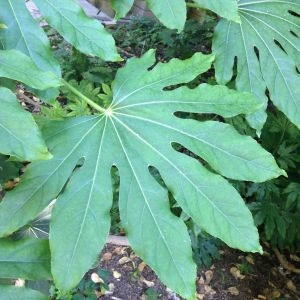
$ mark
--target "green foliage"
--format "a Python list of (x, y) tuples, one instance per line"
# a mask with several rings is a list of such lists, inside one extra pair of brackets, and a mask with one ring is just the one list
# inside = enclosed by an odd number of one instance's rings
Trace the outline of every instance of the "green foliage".
[(121, 1), (117, 0), (110, 0), (110, 2), (113, 8), (116, 12), (115, 18), (118, 19), (126, 16), (127, 12), (128, 13), (134, 2), (134, 0), (125, 0)]
[[(68, 290), (75, 286), (86, 271), (94, 262), (105, 241), (110, 225), (108, 214), (111, 205), (110, 170), (113, 164), (119, 169), (121, 180), (119, 205), (122, 221), (131, 244), (140, 256), (159, 274), (163, 281), (188, 298), (193, 288), (194, 272), (187, 234), (183, 223), (169, 212), (166, 193), (155, 181), (147, 170), (147, 164), (157, 167), (164, 181), (184, 210), (193, 217), (199, 226), (233, 246), (250, 251), (260, 251), (256, 230), (251, 224), (251, 217), (242, 200), (232, 187), (222, 178), (209, 172), (169, 146), (174, 140), (181, 143), (206, 159), (216, 170), (231, 177), (261, 181), (281, 174), (271, 156), (250, 139), (240, 136), (227, 125), (216, 122), (199, 123), (193, 120), (181, 120), (173, 115), (173, 111), (207, 112), (228, 116), (257, 109), (257, 101), (249, 94), (241, 94), (221, 86), (211, 86), (203, 84), (193, 90), (183, 86), (176, 89), (161, 92), (163, 88), (192, 80), (201, 71), (207, 71), (214, 57), (197, 54), (187, 61), (172, 60), (167, 64), (158, 64), (151, 71), (147, 70), (155, 62), (153, 52), (149, 52), (140, 59), (129, 60), (124, 68), (118, 71), (113, 87), (113, 103), (99, 115), (70, 119), (63, 122), (50, 122), (44, 126), (43, 131), (48, 146), (56, 159), (32, 164), (24, 176), (25, 185), (20, 183), (14, 191), (7, 193), (1, 204), (1, 234), (6, 235), (11, 233), (34, 217), (48, 202), (59, 194), (68, 179), (68, 188), (60, 195), (53, 212), (50, 233), (50, 240), (52, 255), (52, 272), (57, 286), (62, 290)], [(235, 173), (226, 167), (226, 160), (235, 156), (236, 160)], [(173, 243), (174, 234), (181, 234), (182, 242), (175, 247)], [(84, 158), (83, 165), (73, 171), (83, 154)], [(161, 237), (154, 245), (151, 239), (154, 233)], [(231, 146), (234, 140), (244, 147), (237, 149)], [(160, 266), (168, 260), (168, 270), (162, 270)], [(141, 234), (149, 237), (140, 245)], [(169, 277), (170, 267), (176, 275)], [(179, 188), (184, 182), (185, 194)], [(223, 103), (232, 103), (229, 110)], [(155, 203), (151, 201), (154, 197), (160, 200)], [(18, 207), (31, 207), (27, 211)], [(100, 188), (95, 182), (103, 182)], [(43, 192), (47, 186), (47, 198)], [(128, 210), (134, 204), (135, 211)], [(144, 217), (140, 224), (140, 213)], [(139, 81), (132, 80), (138, 75)], [(222, 131), (223, 138), (217, 135)], [(198, 205), (202, 206), (200, 215)], [(172, 172), (172, 179), (167, 175)], [(183, 277), (179, 274), (190, 274)], [(8, 198), (19, 199), (12, 201)], [(156, 110), (152, 106), (161, 108)]]
[(24, 239), (15, 241), (8, 239), (0, 239), (0, 278), (13, 278), (36, 279), (52, 279), (50, 268), (50, 257), (49, 244), (48, 240), (28, 238)]
[(6, 285), (8, 286), (0, 286), (0, 300), (13, 300), (17, 299), (30, 300), (49, 300), (49, 297), (35, 290), (30, 289), (21, 287), (17, 287)]
[(202, 8), (208, 9), (214, 12), (220, 16), (229, 20), (229, 21), (240, 22), (240, 17), (238, 13), (238, 8), (237, 1), (235, 0), (224, 0), (220, 1), (202, 0), (192, 0)]
[(0, 191), (1, 189), (1, 185), (3, 185), (7, 180), (16, 178), (19, 174), (20, 163), (13, 161), (8, 161), (8, 157), (4, 155), (0, 155)]
[[(31, 114), (23, 110), (19, 104), (18, 104), (16, 96), (8, 89), (0, 87), (0, 137), (7, 142), (0, 144), (0, 151), (2, 154), (11, 155), (14, 159), (25, 160), (34, 160), (51, 158), (51, 154), (49, 153), (38, 128), (35, 123)], [(12, 117), (16, 115), (18, 116), (18, 122)], [(0, 73), (1, 71), (1, 65), (0, 67)]]
[(172, 30), (153, 20), (145, 19), (133, 19), (132, 22), (118, 25), (117, 27), (113, 27), (112, 33), (119, 48), (123, 49), (130, 53), (137, 53), (141, 55), (151, 48), (157, 48), (158, 57), (163, 60), (168, 60), (174, 57), (185, 59), (190, 57), (196, 52), (209, 52), (211, 40), (213, 33), (213, 29), (216, 22), (215, 18), (207, 15), (203, 24), (200, 25), (197, 20), (187, 20), (183, 31), (177, 34), (176, 30)]
[(212, 267), (211, 266), (214, 260), (222, 258), (221, 257), (219, 251), (219, 247), (221, 246), (221, 242), (217, 239), (204, 233), (200, 233), (196, 236), (193, 236), (192, 239), (193, 257), (198, 266)]
[[(66, 45), (71, 63), (64, 70), (64, 80), (44, 32), (25, 9), (24, 2), (6, 0), (1, 3), (0, 23), (7, 25), (0, 33), (0, 76), (21, 82), (34, 89), (48, 104), (37, 119), (52, 159), (31, 162), (17, 187), (6, 194), (0, 205), (0, 235), (18, 237), (34, 226), (34, 219), (53, 199), (57, 199), (51, 219), (49, 240), (51, 253), (51, 275), (49, 268), (50, 253), (47, 240), (31, 239), (13, 241), (8, 238), (0, 240), (0, 261), (3, 265), (0, 276), (34, 278), (32, 264), (26, 270), (18, 267), (25, 261), (33, 262), (38, 259), (36, 276), (54, 277), (57, 297), (72, 296), (72, 290), (95, 261), (106, 240), (111, 225), (110, 211), (119, 209), (120, 221), (133, 248), (160, 277), (162, 281), (185, 298), (194, 299), (196, 267), (192, 260), (191, 242), (185, 223), (174, 211), (185, 213), (202, 230), (224, 241), (230, 246), (246, 251), (261, 252), (258, 234), (251, 214), (243, 200), (228, 180), (243, 180), (248, 182), (237, 183), (232, 181), (247, 200), (257, 225), (264, 228), (265, 236), (275, 245), (297, 247), (299, 243), (299, 170), (299, 131), (285, 118), (270, 114), (267, 124), (262, 131), (261, 144), (275, 156), (283, 170), (278, 167), (272, 155), (255, 142), (253, 131), (243, 124), (242, 114), (246, 114), (251, 126), (260, 132), (266, 117), (265, 112), (268, 97), (299, 127), (299, 75), (295, 68), (299, 66), (299, 15), (296, 1), (275, 1), (259, 2), (251, 0), (237, 2), (240, 24), (221, 20), (216, 28), (214, 40), (217, 80), (225, 84), (232, 79), (234, 60), (237, 56), (236, 88), (244, 93), (222, 86), (192, 81), (211, 68), (215, 56), (189, 52), (184, 54), (187, 60), (172, 59), (167, 63), (157, 63), (153, 49), (141, 57), (128, 60), (123, 68), (118, 69), (113, 83), (101, 73), (108, 65), (100, 61), (94, 70), (91, 66), (93, 58), (84, 56), (81, 52), (107, 60), (120, 60), (113, 39), (100, 23), (87, 17), (75, 1), (34, 0), (44, 17), (72, 45)], [(29, 149), (25, 151), (17, 144), (1, 143), (0, 152), (31, 161), (49, 157), (36, 125), (31, 117), (18, 107), (15, 96), (2, 86), (0, 92), (3, 107), (0, 117), (2, 127), (14, 126), (12, 120), (27, 120), (29, 128), (39, 136), (38, 142), (24, 136), (21, 129), (19, 140), (26, 146), (43, 146), (45, 157)], [(186, 16), (186, 4), (184, 0), (168, 1), (148, 1), (149, 7), (163, 24), (178, 31), (183, 29)], [(239, 21), (235, 1), (225, 1), (218, 5), (199, 0), (192, 4), (201, 5), (231, 20)], [(164, 29), (155, 37), (171, 47), (182, 49), (183, 43), (174, 32)], [(207, 262), (217, 250), (205, 239), (193, 249), (203, 248), (198, 257)], [(35, 298), (35, 291), (3, 287), (7, 294), (25, 292), (21, 297)], [(113, 2), (119, 16), (123, 15), (132, 2)], [(170, 210), (169, 194), (178, 207)], [(58, 103), (54, 101), (59, 87), (62, 93)], [(15, 118), (2, 117), (10, 110)], [(0, 132), (1, 140), (7, 140), (7, 133)], [(290, 179), (278, 177), (287, 173)], [(287, 15), (282, 19), (282, 10)]]
[[(300, 248), (300, 237), (299, 232), (300, 228), (299, 217), (300, 219), (299, 192), (299, 167), (300, 133), (296, 126), (291, 123), (283, 114), (277, 111), (269, 112), (267, 121), (262, 133), (261, 138), (263, 146), (275, 156), (280, 166), (285, 169), (288, 175), (288, 179), (279, 178), (265, 183), (247, 183), (241, 182), (236, 185), (243, 197), (247, 199), (248, 205), (253, 214), (255, 223), (260, 229), (264, 238), (271, 242), (272, 246), (278, 247), (281, 249), (287, 249), (291, 251), (295, 251)], [(244, 131), (252, 131), (244, 124), (243, 127), (240, 119), (237, 123), (234, 118), (229, 121), (240, 128), (244, 128)]]
[(232, 79), (235, 59), (236, 59), (237, 75), (235, 81), (237, 89), (241, 91), (249, 91), (258, 97), (264, 105), (260, 111), (248, 116), (248, 123), (260, 133), (266, 118), (266, 110), (267, 102), (266, 89), (268, 89), (268, 94), (273, 102), (296, 126), (300, 127), (300, 76), (297, 70), (300, 62), (299, 58), (300, 44), (299, 36), (300, 14), (298, 0), (288, 1), (262, 1), (250, 0), (244, 1), (240, 0), (238, 3), (241, 22), (240, 24), (221, 19), (215, 30), (213, 45), (213, 51), (216, 55), (215, 67), (217, 82), (225, 84)]

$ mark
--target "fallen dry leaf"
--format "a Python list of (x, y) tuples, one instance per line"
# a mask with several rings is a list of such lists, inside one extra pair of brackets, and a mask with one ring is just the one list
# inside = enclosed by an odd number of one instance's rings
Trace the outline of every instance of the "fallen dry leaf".
[(142, 262), (138, 265), (138, 269), (140, 273), (143, 271), (146, 265), (144, 262)]
[(300, 257), (294, 254), (290, 254), (290, 259), (296, 262), (300, 262)]
[(232, 286), (234, 287), (229, 287), (227, 290), (230, 294), (235, 296), (239, 295), (239, 291), (236, 287)]
[(234, 276), (234, 278), (238, 280), (239, 279), (244, 279), (245, 277), (245, 275), (242, 275), (240, 271), (237, 267), (233, 267), (230, 269), (230, 273)]
[(205, 283), (204, 279), (201, 275), (200, 277), (197, 282), (198, 282), (199, 285), (204, 285)]
[(107, 261), (111, 260), (112, 256), (112, 253), (111, 252), (107, 252), (103, 254), (101, 260), (103, 261)]
[(142, 282), (145, 284), (146, 284), (147, 287), (152, 287), (156, 284), (154, 282), (150, 281), (147, 280), (143, 278)]
[(281, 297), (281, 295), (280, 291), (276, 290), (274, 292), (273, 290), (270, 296), (271, 296), (271, 299), (277, 299)]
[(254, 259), (252, 255), (247, 255), (246, 258), (247, 262), (252, 265), (254, 265), (255, 264)]
[(197, 295), (197, 300), (203, 300), (205, 296), (205, 294), (197, 294), (196, 297)]
[(209, 270), (205, 272), (205, 284), (209, 284), (211, 281), (213, 277), (213, 272), (210, 270)]
[(94, 291), (94, 292), (97, 298), (98, 298), (104, 295), (101, 291), (95, 290)]
[(124, 255), (122, 254), (126, 253), (126, 251), (127, 247), (118, 246), (120, 247), (116, 247), (113, 252), (114, 253), (118, 255)]
[(119, 260), (119, 264), (122, 265), (126, 263), (131, 262), (131, 259), (129, 257), (125, 256), (120, 259)]
[(91, 274), (91, 280), (95, 283), (104, 283), (103, 279), (96, 273), (95, 272)]
[(293, 282), (291, 281), (293, 280), (288, 280), (286, 286), (287, 284), (287, 288), (292, 291), (295, 292), (297, 291), (297, 289)]
[(118, 272), (117, 271), (113, 271), (113, 276), (115, 279), (119, 279), (122, 275)]

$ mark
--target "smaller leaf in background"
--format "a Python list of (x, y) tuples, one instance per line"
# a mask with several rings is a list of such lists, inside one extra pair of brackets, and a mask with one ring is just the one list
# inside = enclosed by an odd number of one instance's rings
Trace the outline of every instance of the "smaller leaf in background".
[(7, 285), (8, 286), (0, 286), (0, 300), (13, 300), (17, 299), (28, 300), (49, 300), (49, 297), (35, 290), (30, 289), (28, 288), (11, 286)]
[(295, 182), (291, 182), (284, 190), (283, 193), (287, 195), (286, 209), (290, 209), (295, 206), (300, 212), (300, 183)]
[(83, 10), (75, 1), (69, 0), (60, 1), (52, 0), (35, 0), (36, 4), (47, 21), (52, 26), (70, 43), (80, 51), (84, 53), (100, 57), (105, 60), (116, 61), (122, 60), (116, 49), (114, 40), (110, 34), (108, 33), (100, 22), (94, 19), (87, 17)]
[(237, 1), (235, 0), (224, 0), (220, 1), (202, 0), (192, 0), (201, 7), (210, 10), (214, 12), (220, 16), (229, 20), (232, 21), (240, 23), (240, 17), (238, 13), (238, 8)]
[(16, 241), (9, 239), (0, 239), (0, 278), (20, 278), (33, 280), (38, 279), (52, 279), (50, 268), (50, 253), (48, 240), (44, 239), (27, 238)]
[(17, 162), (11, 161), (7, 161), (8, 157), (4, 155), (0, 155), (0, 186), (8, 180), (16, 177), (19, 176), (19, 170), (21, 166), (21, 164)]
[(300, 128), (300, 76), (298, 71), (300, 60), (300, 49), (299, 28), (300, 22), (298, 1), (283, 0), (279, 1), (263, 1), (250, 0), (246, 1), (238, 1), (239, 14), (242, 22), (239, 24), (223, 19), (218, 24), (215, 30), (212, 48), (216, 55), (215, 66), (217, 83), (227, 84), (232, 78), (236, 60), (237, 75), (235, 81), (237, 89), (241, 91), (251, 91), (264, 105), (264, 109), (248, 116), (249, 123), (259, 134), (266, 120), (266, 110), (268, 98), (265, 93), (268, 89), (268, 95), (278, 109), (285, 113), (291, 122)]
[[(1, 1), (0, 20), (8, 26), (7, 30), (1, 32), (4, 51), (14, 49), (22, 52), (31, 58), (37, 67), (44, 71), (51, 71), (59, 77), (61, 76), (60, 66), (58, 62), (54, 57), (52, 53), (50, 44), (46, 34), (39, 24), (32, 16), (26, 7), (26, 1), (14, 1), (5, 0)], [(45, 91), (34, 91), (42, 100), (52, 101), (59, 95), (59, 88), (52, 88)]]
[(113, 97), (113, 95), (112, 90), (110, 86), (104, 83), (101, 84), (101, 88), (103, 92), (103, 93), (98, 94), (98, 96), (101, 100), (102, 103), (105, 108), (109, 107), (110, 103), (111, 104)]
[(7, 155), (11, 155), (15, 159), (33, 161), (31, 160), (48, 159), (52, 157), (48, 151), (41, 134), (31, 114), (22, 109), (18, 102), (16, 97), (10, 90), (0, 87), (0, 139), (6, 142), (0, 144), (0, 152)]
[(179, 32), (183, 30), (186, 19), (186, 4), (184, 0), (167, 0), (163, 1), (151, 0), (146, 0), (147, 4), (149, 8), (159, 20), (162, 24), (171, 29), (177, 29)]
[(116, 12), (115, 18), (118, 19), (125, 17), (127, 13), (128, 13), (132, 6), (134, 2), (134, 0), (110, 0), (110, 2), (113, 8)]
[(21, 52), (16, 50), (0, 50), (0, 77), (10, 78), (15, 80), (20, 81), (33, 88), (42, 90), (53, 87), (58, 87), (61, 85), (60, 78), (51, 72), (45, 72), (38, 69), (32, 59), (27, 56)]

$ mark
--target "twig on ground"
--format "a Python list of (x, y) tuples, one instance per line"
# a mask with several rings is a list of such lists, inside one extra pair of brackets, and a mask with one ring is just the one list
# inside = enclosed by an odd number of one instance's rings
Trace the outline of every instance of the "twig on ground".
[(298, 274), (300, 274), (300, 269), (295, 267), (295, 266), (288, 261), (287, 260), (283, 254), (281, 254), (277, 248), (273, 248), (273, 250), (278, 260), (282, 266), (282, 267), (291, 272)]

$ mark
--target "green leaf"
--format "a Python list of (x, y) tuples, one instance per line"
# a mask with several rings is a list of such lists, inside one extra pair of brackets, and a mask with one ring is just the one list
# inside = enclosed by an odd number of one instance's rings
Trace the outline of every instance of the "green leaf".
[(232, 79), (235, 59), (237, 59), (237, 67), (236, 88), (241, 91), (249, 91), (259, 98), (264, 105), (264, 109), (249, 116), (248, 121), (259, 133), (266, 119), (265, 109), (267, 105), (266, 88), (273, 103), (296, 125), (300, 128), (300, 76), (296, 69), (300, 67), (300, 47), (299, 32), (300, 20), (299, 16), (300, 10), (298, 1), (283, 0), (279, 1), (271, 0), (266, 1), (244, 0), (238, 1), (241, 24), (237, 24), (226, 20), (221, 20), (215, 30), (213, 45), (213, 51), (216, 55), (215, 67), (217, 82), (225, 84)]
[(52, 157), (48, 151), (40, 132), (31, 114), (23, 109), (19, 104), (15, 95), (10, 90), (0, 87), (0, 139), (6, 143), (0, 143), (0, 153), (10, 155), (19, 160), (25, 160), (32, 161), (30, 160), (48, 159)]
[(115, 18), (118, 19), (125, 17), (133, 5), (134, 1), (135, 0), (110, 0), (110, 2), (113, 8), (116, 12)]
[(0, 24), (0, 29), (7, 29), (7, 26), (5, 24), (1, 23)]
[[(38, 68), (44, 71), (51, 71), (59, 77), (61, 76), (60, 67), (58, 62), (54, 57), (51, 51), (51, 47), (48, 39), (45, 33), (36, 21), (32, 17), (27, 9), (24, 1), (3, 0), (1, 3), (0, 18), (0, 22), (7, 24), (7, 29), (0, 32), (0, 38), (3, 44), (4, 50), (16, 49), (22, 52), (31, 58)], [(37, 94), (46, 100), (50, 100), (55, 99), (59, 93), (59, 88), (55, 88), (42, 92), (37, 90)]]
[(50, 256), (49, 245), (48, 240), (32, 238), (28, 239), (24, 239), (16, 241), (8, 239), (0, 239), (0, 278), (20, 278), (32, 280), (41, 279), (51, 279), (50, 262)]
[(220, 1), (202, 0), (192, 0), (201, 7), (210, 10), (214, 12), (220, 16), (234, 22), (240, 22), (240, 17), (238, 13), (238, 9), (237, 0), (224, 0)]
[(184, 0), (167, 0), (163, 1), (151, 0), (146, 0), (147, 4), (149, 8), (159, 20), (162, 24), (171, 29), (176, 29), (179, 31), (183, 30), (186, 19), (186, 4)]
[(0, 286), (0, 300), (14, 300), (18, 299), (27, 300), (49, 300), (49, 297), (35, 290), (30, 289), (21, 287), (7, 286)]
[(21, 52), (16, 50), (0, 50), (0, 77), (10, 78), (24, 83), (33, 88), (43, 90), (52, 87), (58, 87), (61, 85), (60, 78), (51, 72), (45, 72), (38, 69), (32, 60), (27, 56)]
[(5, 183), (7, 180), (12, 179), (19, 176), (19, 169), (21, 168), (22, 164), (14, 161), (8, 161), (7, 158), (8, 160), (7, 156), (3, 155), (0, 155), (0, 186), (1, 188), (1, 184)]
[(54, 0), (35, 0), (36, 4), (47, 21), (52, 26), (70, 43), (80, 51), (89, 54), (97, 56), (105, 60), (118, 61), (121, 59), (117, 52), (113, 38), (104, 28), (102, 24), (98, 21), (87, 17), (81, 7), (75, 1), (71, 0), (58, 1)]
[[(110, 106), (98, 115), (78, 117), (61, 121), (52, 121), (44, 126), (43, 131), (48, 147), (54, 155), (54, 159), (30, 164), (21, 182), (12, 192), (8, 192), (0, 205), (0, 235), (7, 235), (34, 218), (42, 208), (59, 195), (53, 211), (50, 229), (50, 244), (52, 255), (52, 271), (57, 288), (68, 290), (75, 286), (97, 258), (108, 234), (110, 224), (109, 211), (112, 204), (111, 168), (117, 166), (120, 176), (119, 204), (122, 221), (131, 244), (139, 256), (155, 270), (165, 284), (185, 298), (194, 297), (196, 268), (193, 262), (190, 241), (184, 222), (170, 211), (167, 190), (161, 186), (151, 174), (149, 167), (157, 169), (165, 184), (181, 207), (202, 229), (223, 240), (231, 246), (247, 251), (261, 251), (257, 231), (250, 212), (237, 192), (224, 178), (210, 171), (197, 160), (175, 150), (172, 143), (179, 143), (202, 157), (219, 172), (246, 180), (260, 181), (278, 176), (282, 173), (271, 156), (249, 137), (239, 135), (228, 125), (214, 121), (200, 122), (195, 120), (178, 118), (175, 113), (182, 112), (219, 114), (223, 117), (252, 112), (261, 107), (259, 101), (248, 93), (240, 93), (222, 86), (211, 86), (203, 84), (193, 89), (178, 84), (189, 82), (203, 72), (208, 71), (215, 56), (198, 53), (184, 62), (174, 58), (168, 63), (158, 63), (149, 71), (155, 62), (155, 53), (149, 50), (142, 58), (128, 60), (125, 67), (117, 72), (113, 87), (113, 100)], [(238, 150), (230, 146), (238, 144)], [(213, 135), (220, 131), (216, 140)]]

